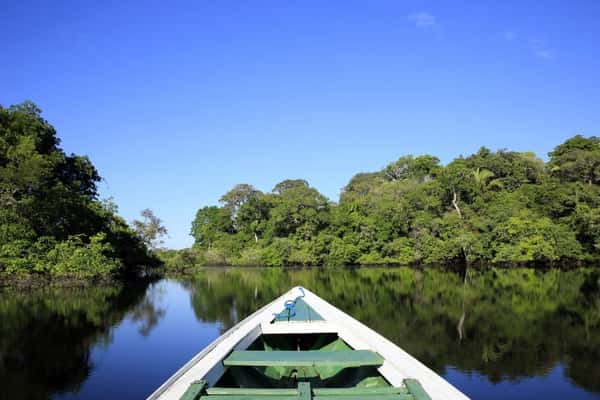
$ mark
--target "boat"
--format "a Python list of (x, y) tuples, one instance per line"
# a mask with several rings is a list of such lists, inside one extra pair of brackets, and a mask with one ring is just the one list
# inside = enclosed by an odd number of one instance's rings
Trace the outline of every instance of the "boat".
[(146, 399), (153, 400), (358, 400), (468, 400), (467, 396), (426, 366), (396, 345), (368, 327), (335, 307), (307, 289), (297, 286), (241, 321), (218, 338), (195, 356)]

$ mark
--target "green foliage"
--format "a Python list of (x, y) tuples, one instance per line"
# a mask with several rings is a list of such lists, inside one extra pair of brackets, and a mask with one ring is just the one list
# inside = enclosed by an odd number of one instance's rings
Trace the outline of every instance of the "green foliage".
[(229, 233), (233, 233), (233, 226), (231, 222), (231, 214), (227, 209), (214, 206), (199, 209), (192, 224), (191, 234), (194, 238), (196, 243), (201, 246), (211, 247), (211, 246), (221, 235)]
[(125, 274), (135, 272), (137, 265), (150, 265), (158, 262), (148, 252), (144, 244), (116, 213), (116, 206), (109, 202), (100, 202), (97, 197), (97, 183), (101, 178), (90, 160), (86, 156), (68, 155), (58, 146), (60, 142), (53, 127), (41, 117), (41, 111), (30, 101), (20, 105), (4, 108), (0, 105), (0, 272), (13, 273), (65, 275), (83, 277), (106, 275), (113, 273)]
[(388, 165), (383, 171), (385, 178), (392, 181), (407, 180), (415, 180), (420, 182), (427, 181), (436, 177), (441, 171), (438, 158), (430, 155), (425, 155), (414, 158), (412, 155), (407, 155), (402, 157), (397, 161)]
[(568, 257), (579, 258), (581, 254), (581, 246), (577, 241), (574, 233), (566, 226), (552, 222), (549, 218), (530, 215), (525, 213), (520, 216), (511, 217), (507, 222), (498, 225), (494, 231), (496, 251), (494, 261), (507, 262), (515, 261), (519, 262), (542, 261), (553, 261)]
[(205, 262), (217, 253), (216, 261), (227, 264), (298, 265), (479, 263), (567, 263), (600, 260), (600, 139), (577, 136), (556, 147), (547, 166), (534, 153), (503, 150), (494, 152), (483, 147), (473, 155), (457, 158), (445, 166), (440, 165), (439, 159), (431, 155), (403, 156), (380, 171), (356, 174), (342, 190), (339, 204), (332, 203), (302, 179), (284, 180), (276, 185), (271, 193), (262, 193), (250, 185), (238, 185), (222, 197), (223, 207), (205, 207), (200, 209), (192, 225), (192, 233), (200, 253), (212, 254)]
[(355, 264), (357, 260), (360, 255), (360, 251), (358, 247), (354, 244), (345, 242), (339, 238), (335, 238), (330, 244), (329, 250), (329, 254), (325, 257), (325, 264), (329, 266), (333, 266), (350, 265)]
[(593, 136), (588, 138), (578, 135), (558, 146), (549, 154), (551, 158), (549, 165), (552, 174), (566, 181), (583, 181), (590, 185), (600, 183), (600, 138)]
[(162, 249), (156, 250), (156, 254), (168, 272), (179, 272), (201, 266), (205, 263), (204, 255), (196, 248), (192, 248), (188, 249), (176, 250)]
[(106, 242), (106, 234), (100, 233), (90, 238), (88, 243), (84, 242), (82, 235), (68, 237), (68, 240), (58, 241), (51, 237), (42, 237), (33, 243), (26, 241), (15, 241), (0, 247), (0, 264), (4, 265), (4, 271), (8, 273), (21, 273), (25, 272), (46, 273), (56, 276), (68, 276), (82, 278), (105, 276), (118, 270), (122, 266), (119, 260), (112, 257), (112, 246)]

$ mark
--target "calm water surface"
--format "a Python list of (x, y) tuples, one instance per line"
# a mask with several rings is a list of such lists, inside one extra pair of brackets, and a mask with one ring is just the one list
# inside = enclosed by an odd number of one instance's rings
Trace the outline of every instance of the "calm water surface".
[(4, 288), (0, 293), (0, 399), (143, 399), (196, 353), (238, 321), (294, 285), (303, 285), (384, 335), (439, 373), (473, 399), (600, 399), (600, 272), (592, 269), (538, 272), (526, 269), (470, 271), (466, 274), (432, 269), (422, 271), (407, 268), (365, 269), (207, 269), (190, 278), (165, 280), (150, 284), (125, 284), (116, 286), (69, 289), (49, 288), (25, 292)]

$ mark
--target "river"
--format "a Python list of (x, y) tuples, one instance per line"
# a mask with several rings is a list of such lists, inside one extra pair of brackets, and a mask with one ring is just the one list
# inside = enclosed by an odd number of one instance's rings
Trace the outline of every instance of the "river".
[(495, 269), (456, 271), (440, 269), (382, 268), (307, 269), (207, 268), (191, 276), (148, 283), (124, 283), (71, 288), (49, 287), (24, 291), (11, 288), (0, 289), (0, 379), (3, 399), (143, 399), (196, 353), (241, 319), (294, 285), (303, 285), (393, 341), (440, 374), (473, 399), (600, 399), (600, 269), (584, 269), (536, 271), (532, 269)]

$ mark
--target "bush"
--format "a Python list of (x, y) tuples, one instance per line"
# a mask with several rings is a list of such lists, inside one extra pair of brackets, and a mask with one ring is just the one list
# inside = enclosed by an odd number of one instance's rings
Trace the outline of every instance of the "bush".
[(329, 266), (333, 266), (348, 265), (355, 264), (357, 260), (360, 255), (360, 249), (355, 245), (350, 243), (346, 243), (341, 239), (337, 238), (332, 241), (330, 246), (330, 250), (325, 260), (325, 264)]
[(250, 247), (241, 251), (240, 256), (232, 260), (232, 265), (239, 266), (257, 266), (261, 265), (261, 258), (262, 252), (260, 248), (254, 247)]
[(107, 276), (121, 267), (121, 262), (117, 259), (113, 258), (108, 255), (113, 252), (112, 246), (105, 242), (106, 237), (103, 233), (92, 236), (89, 243), (84, 242), (82, 236), (70, 236), (67, 240), (59, 242), (49, 237), (42, 237), (32, 244), (24, 241), (17, 241), (3, 246), (0, 250), (0, 264), (4, 265), (5, 273), (48, 273), (55, 276), (67, 276), (81, 278)]
[(203, 256), (202, 265), (210, 266), (229, 265), (230, 263), (226, 255), (227, 253), (223, 250), (219, 248), (211, 248), (203, 251)]

